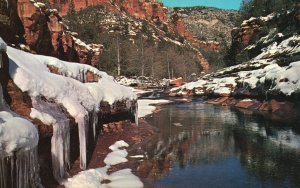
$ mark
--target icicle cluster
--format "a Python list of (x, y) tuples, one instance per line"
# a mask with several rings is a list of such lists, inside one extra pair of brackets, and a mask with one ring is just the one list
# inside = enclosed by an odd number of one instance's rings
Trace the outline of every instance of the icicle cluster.
[(90, 135), (89, 130), (92, 129), (93, 131), (93, 135), (94, 141), (96, 138), (96, 127), (98, 124), (98, 112), (96, 111), (92, 111), (92, 112), (85, 114), (81, 116), (77, 117), (76, 121), (78, 124), (79, 133), (80, 151), (80, 168), (82, 169), (86, 169), (87, 159), (87, 149), (88, 139)]
[(53, 135), (51, 139), (51, 150), (52, 160), (53, 174), (56, 180), (61, 183), (64, 179), (68, 177), (68, 172), (70, 165), (70, 126), (69, 120), (56, 103), (52, 103), (45, 101), (41, 100), (40, 98), (36, 98), (32, 97), (32, 102), (33, 108), (30, 114), (32, 118), (36, 118), (41, 120), (45, 124), (53, 126)]
[[(16, 114), (10, 111), (4, 99), (2, 90), (2, 86), (0, 83), (0, 188), (7, 188), (11, 187), (16, 188), (32, 187), (33, 188), (37, 187), (41, 187), (40, 183), (39, 172), (38, 155), (37, 151), (38, 137), (38, 132), (34, 125), (30, 122), (22, 118), (16, 117)], [(1, 53), (6, 51), (6, 45), (4, 41), (0, 38), (0, 70), (3, 66), (2, 57)]]
[(13, 156), (3, 157), (0, 156), (0, 187), (3, 188), (7, 188), (12, 187), (19, 188), (30, 187), (34, 188), (36, 187), (40, 187), (39, 168), (38, 159), (37, 148), (34, 148), (34, 149), (26, 151), (14, 152)]
[[(13, 115), (7, 107), (3, 97), (2, 91), (2, 87), (0, 84), (0, 132), (1, 136), (0, 143), (0, 188), (7, 188), (12, 187), (16, 188), (33, 187), (40, 187), (39, 169), (37, 148), (37, 144), (38, 138), (37, 131), (30, 122), (21, 118), (12, 117)], [(24, 122), (23, 126), (20, 128), (18, 127)], [(26, 131), (28, 123), (30, 125)]]

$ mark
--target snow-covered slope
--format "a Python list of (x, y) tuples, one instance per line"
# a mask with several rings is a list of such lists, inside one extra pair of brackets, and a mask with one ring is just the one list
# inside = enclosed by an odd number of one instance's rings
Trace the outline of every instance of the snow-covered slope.
[(210, 94), (222, 96), (231, 96), (237, 89), (242, 88), (252, 91), (255, 90), (264, 93), (282, 94), (288, 96), (296, 95), (300, 94), (300, 63), (299, 59), (300, 49), (300, 35), (294, 35), (279, 43), (274, 42), (269, 46), (263, 49), (263, 52), (255, 58), (242, 64), (226, 68), (210, 74), (195, 82), (189, 83), (177, 88), (172, 89), (171, 93), (174, 95), (192, 94), (197, 95), (206, 95)]

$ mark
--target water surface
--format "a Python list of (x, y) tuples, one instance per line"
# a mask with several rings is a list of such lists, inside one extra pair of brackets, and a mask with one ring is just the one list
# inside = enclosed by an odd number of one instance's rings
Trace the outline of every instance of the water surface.
[(160, 133), (146, 145), (149, 160), (153, 163), (152, 168), (145, 176), (149, 179), (153, 179), (155, 187), (170, 188), (227, 187), (300, 187), (300, 136), (295, 128), (298, 125), (288, 125), (284, 123), (274, 123), (262, 117), (254, 115), (248, 112), (241, 112), (234, 110), (229, 107), (215, 106), (195, 101), (190, 103), (171, 105), (163, 107), (161, 112), (147, 119), (148, 122), (160, 129)]

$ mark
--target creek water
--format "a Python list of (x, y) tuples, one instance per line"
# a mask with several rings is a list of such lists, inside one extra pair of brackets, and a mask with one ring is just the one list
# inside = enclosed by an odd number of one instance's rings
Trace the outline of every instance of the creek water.
[(148, 122), (159, 129), (160, 133), (145, 146), (149, 160), (154, 164), (149, 174), (144, 175), (153, 182), (155, 188), (188, 188), (213, 187), (300, 187), (300, 135), (297, 129), (297, 124), (289, 124), (282, 122), (274, 122), (261, 116), (255, 115), (246, 111), (238, 111), (229, 107), (217, 106), (202, 103), (201, 101), (194, 101), (189, 103), (168, 105), (162, 107), (162, 111), (147, 118)]

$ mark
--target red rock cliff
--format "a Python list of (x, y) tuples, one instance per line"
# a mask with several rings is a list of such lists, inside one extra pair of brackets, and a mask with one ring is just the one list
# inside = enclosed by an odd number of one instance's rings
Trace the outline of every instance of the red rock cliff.
[(18, 14), (22, 23), (24, 27), (25, 32), (24, 37), (26, 42), (30, 48), (39, 54), (52, 56), (57, 57), (63, 60), (70, 61), (78, 62), (86, 64), (97, 65), (97, 59), (100, 54), (102, 49), (102, 45), (87, 45), (82, 42), (74, 37), (71, 32), (68, 32), (65, 25), (61, 22), (61, 18), (57, 11), (52, 9), (48, 9), (42, 4), (38, 5), (33, 3), (28, 0), (18, 0)]
[(162, 3), (150, 2), (143, 2), (139, 0), (117, 0), (113, 3), (112, 4), (110, 0), (50, 0), (50, 4), (54, 6), (59, 12), (62, 16), (66, 15), (69, 10), (72, 6), (74, 7), (75, 11), (79, 11), (79, 10), (87, 7), (88, 6), (100, 4), (112, 11), (118, 11), (118, 9), (127, 13), (139, 19), (144, 19), (151, 20), (154, 18), (158, 18), (159, 20), (164, 22), (167, 21), (166, 10), (167, 12), (166, 8), (164, 8)]

